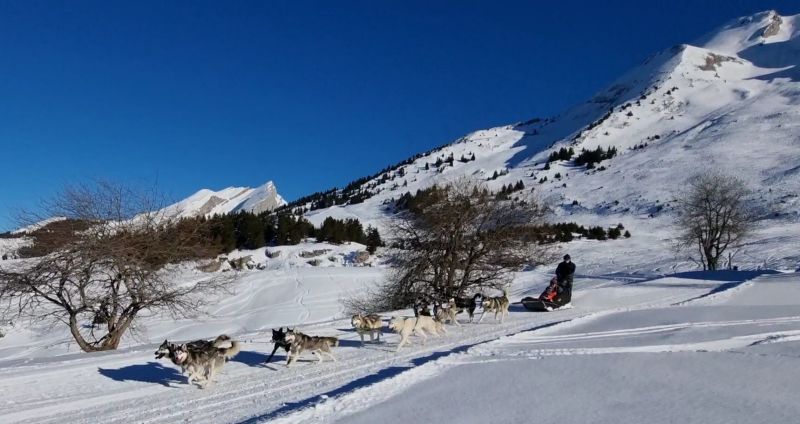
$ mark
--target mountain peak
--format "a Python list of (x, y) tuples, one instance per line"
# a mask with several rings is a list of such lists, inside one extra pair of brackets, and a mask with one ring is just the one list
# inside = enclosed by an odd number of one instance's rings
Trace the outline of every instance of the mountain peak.
[(764, 44), (776, 43), (796, 39), (800, 28), (800, 15), (788, 16), (781, 16), (776, 10), (770, 10), (734, 19), (728, 22), (721, 27), (709, 33), (697, 40), (693, 44), (707, 49), (730, 55), (737, 55), (750, 48)]
[(164, 209), (168, 215), (178, 217), (210, 216), (216, 214), (224, 214), (233, 212), (246, 211), (257, 213), (269, 211), (286, 204), (285, 200), (278, 194), (275, 184), (271, 181), (267, 181), (266, 183), (256, 188), (242, 187), (230, 187), (217, 191), (203, 188), (187, 198), (169, 206)]

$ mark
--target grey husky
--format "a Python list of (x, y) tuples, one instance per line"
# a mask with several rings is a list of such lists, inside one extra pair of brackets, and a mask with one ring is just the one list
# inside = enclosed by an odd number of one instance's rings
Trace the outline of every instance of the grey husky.
[(330, 348), (338, 346), (339, 342), (338, 338), (334, 337), (309, 336), (295, 330), (290, 330), (286, 333), (285, 340), (291, 345), (287, 357), (286, 367), (291, 365), (304, 350), (309, 350), (318, 357), (318, 363), (323, 362), (323, 353), (327, 355), (334, 361), (337, 361), (332, 353)]
[(157, 359), (167, 356), (176, 365), (180, 366), (183, 374), (188, 374), (188, 385), (196, 381), (200, 387), (204, 388), (213, 382), (213, 378), (226, 362), (239, 353), (241, 349), (241, 344), (226, 335), (220, 335), (214, 341), (198, 340), (188, 343), (179, 345), (165, 340), (154, 354)]
[(483, 301), (483, 307), (484, 311), (478, 321), (480, 324), (486, 312), (494, 312), (496, 322), (498, 319), (498, 314), (500, 323), (502, 323), (509, 313), (510, 301), (506, 290), (504, 288), (502, 296), (492, 297), (486, 297)]

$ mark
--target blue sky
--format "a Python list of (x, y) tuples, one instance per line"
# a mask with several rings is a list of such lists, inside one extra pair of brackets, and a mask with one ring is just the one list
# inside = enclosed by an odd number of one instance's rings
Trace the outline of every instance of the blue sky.
[(179, 1), (164, 2), (52, 1), (0, 2), (0, 231), (14, 228), (13, 210), (31, 206), (69, 183), (98, 177), (137, 184), (158, 182), (160, 189), (177, 200), (205, 187), (254, 186), (272, 179), (286, 199), (343, 184), (474, 130), (557, 113), (571, 104), (582, 101), (657, 50), (694, 39), (731, 18), (773, 8), (786, 15), (800, 12), (796, 1), (608, 2), (517, 2), (461, 1), (223, 2)]

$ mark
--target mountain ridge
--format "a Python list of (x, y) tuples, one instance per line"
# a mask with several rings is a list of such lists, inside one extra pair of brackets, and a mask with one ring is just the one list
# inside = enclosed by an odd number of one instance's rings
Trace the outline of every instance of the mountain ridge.
[[(403, 161), (348, 191), (358, 194), (356, 203), (341, 198), (335, 205), (291, 202), (288, 207), (317, 223), (329, 215), (339, 218), (356, 217), (378, 226), (390, 211), (387, 205), (406, 193), (465, 176), (483, 181), (492, 191), (521, 180), (556, 209), (556, 215), (588, 215), (602, 219), (650, 217), (666, 212), (677, 182), (705, 169), (716, 168), (743, 177), (760, 196), (758, 200), (779, 216), (799, 219), (790, 209), (799, 204), (790, 187), (800, 183), (800, 174), (794, 165), (800, 161), (799, 131), (800, 78), (795, 77), (800, 63), (798, 25), (800, 15), (781, 16), (771, 10), (731, 20), (691, 44), (681, 44), (656, 53), (587, 100), (555, 116), (471, 132), (449, 144)], [(546, 166), (549, 154), (562, 147), (571, 147), (576, 151), (613, 147), (620, 153), (596, 169), (575, 166), (574, 161), (557, 161)], [(778, 68), (762, 66), (777, 63), (785, 66)]]

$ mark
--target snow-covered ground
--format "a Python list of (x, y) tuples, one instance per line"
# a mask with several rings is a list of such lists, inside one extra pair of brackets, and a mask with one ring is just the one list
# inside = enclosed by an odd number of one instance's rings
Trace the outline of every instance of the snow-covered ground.
[[(2, 329), (8, 334), (0, 340), (0, 414), (5, 422), (266, 422), (270, 421), (299, 422), (337, 421), (374, 422), (375, 413), (386, 420), (410, 417), (391, 408), (411, 408), (411, 399), (430, 398), (437, 406), (416, 410), (432, 420), (440, 413), (458, 417), (459, 422), (480, 422), (489, 414), (506, 422), (514, 422), (534, 407), (545, 422), (563, 415), (563, 407), (547, 401), (552, 390), (564, 390), (580, 408), (567, 422), (599, 421), (591, 417), (617, 417), (617, 422), (640, 422), (645, 411), (656, 410), (650, 422), (668, 422), (694, 416), (704, 422), (746, 422), (779, 406), (788, 414), (796, 411), (784, 405), (786, 396), (774, 394), (762, 403), (762, 393), (788, 393), (800, 389), (790, 368), (797, 368), (796, 338), (800, 327), (800, 280), (795, 238), (785, 236), (785, 228), (763, 227), (736, 261), (743, 271), (712, 274), (690, 271), (695, 265), (670, 250), (669, 227), (653, 227), (645, 220), (626, 222), (634, 236), (612, 241), (577, 240), (559, 247), (579, 263), (573, 309), (548, 313), (531, 313), (514, 304), (508, 321), (500, 325), (487, 316), (482, 323), (448, 327), (449, 335), (394, 352), (399, 336), (386, 334), (384, 343), (361, 346), (339, 302), (341, 297), (383, 280), (386, 270), (378, 261), (371, 266), (357, 266), (352, 259), (363, 245), (312, 243), (230, 253), (228, 259), (250, 256), (252, 261), (267, 268), (239, 272), (231, 295), (222, 295), (196, 318), (177, 320), (159, 316), (145, 317), (138, 333), (127, 336), (120, 351), (89, 354), (78, 352), (65, 327), (19, 321)], [(177, 341), (212, 338), (223, 332), (245, 342), (244, 351), (225, 367), (215, 386), (204, 391), (189, 385), (171, 362), (154, 360), (153, 351), (166, 338)], [(338, 362), (318, 365), (303, 360), (287, 370), (281, 350), (271, 364), (263, 363), (272, 348), (270, 328), (292, 326), (310, 334), (339, 336), (343, 343), (335, 350)], [(519, 273), (509, 294), (513, 301), (542, 292), (554, 265)], [(202, 278), (205, 274), (187, 265), (180, 274), (183, 280)], [(721, 406), (733, 401), (752, 410), (739, 416)], [(321, 258), (317, 267), (307, 263)]]
[[(628, 240), (601, 242), (582, 241), (565, 245), (579, 263), (573, 309), (547, 313), (531, 313), (514, 304), (509, 319), (501, 325), (488, 316), (479, 324), (448, 326), (448, 335), (394, 352), (399, 336), (387, 333), (384, 342), (361, 346), (338, 302), (341, 296), (383, 279), (385, 268), (344, 266), (316, 267), (295, 263), (297, 252), (310, 250), (311, 245), (291, 247), (275, 259), (244, 251), (258, 260), (283, 261), (285, 265), (241, 272), (233, 295), (223, 297), (198, 319), (174, 321), (160, 317), (146, 317), (143, 333), (125, 340), (120, 351), (90, 354), (75, 352), (63, 327), (12, 328), (0, 346), (0, 391), (5, 394), (0, 410), (4, 422), (331, 422), (407, 421), (412, 416), (460, 422), (482, 422), (489, 416), (507, 423), (529, 416), (532, 409), (545, 421), (591, 422), (642, 422), (645, 412), (654, 412), (648, 422), (692, 421), (715, 422), (749, 422), (770, 412), (774, 422), (799, 411), (787, 401), (798, 388), (796, 342), (800, 329), (800, 278), (797, 274), (758, 270), (714, 273), (674, 272), (666, 265), (674, 261), (661, 246), (648, 250), (653, 241), (641, 235)], [(214, 386), (204, 391), (187, 385), (174, 364), (153, 359), (153, 351), (164, 338), (179, 341), (213, 337), (225, 332), (246, 343), (243, 352), (227, 365)], [(272, 348), (270, 327), (291, 326), (311, 334), (340, 336), (336, 363), (313, 364), (311, 355), (291, 368), (284, 367), (285, 354), (280, 350), (271, 364), (262, 363)], [(541, 292), (552, 271), (550, 267), (519, 273), (509, 293), (513, 301)], [(550, 400), (562, 392), (575, 411), (572, 417), (562, 417), (565, 407)], [(736, 409), (725, 409), (728, 402), (736, 402)], [(187, 277), (199, 272), (186, 269)]]
[[(665, 304), (643, 307), (635, 301), (620, 309), (591, 312), (560, 311), (540, 317), (557, 323), (518, 333), (456, 352), (335, 398), (324, 399), (274, 421), (295, 423), (312, 422), (382, 423), (435, 422), (483, 423), (488, 422), (630, 423), (644, 422), (653, 423), (694, 422), (715, 423), (795, 422), (800, 414), (796, 396), (800, 387), (800, 277), (796, 274), (762, 275), (731, 291), (671, 306)], [(672, 294), (687, 295), (705, 284), (712, 284), (708, 275), (698, 274), (686, 279), (661, 279), (631, 284), (646, 291), (669, 287)], [(592, 289), (625, 293), (625, 285)], [(581, 308), (590, 308), (591, 301), (586, 294), (577, 301)]]

